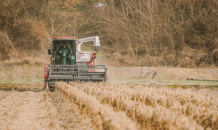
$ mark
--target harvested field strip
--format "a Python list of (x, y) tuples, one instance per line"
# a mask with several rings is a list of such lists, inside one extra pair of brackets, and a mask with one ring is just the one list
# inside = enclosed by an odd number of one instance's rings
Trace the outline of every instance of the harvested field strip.
[(32, 130), (37, 130), (46, 129), (50, 130), (54, 129), (83, 130), (92, 130), (91, 125), (91, 120), (86, 117), (86, 119), (83, 118), (86, 116), (81, 115), (76, 104), (69, 103), (69, 99), (65, 98), (63, 100), (64, 95), (58, 95), (57, 92), (52, 93), (43, 91), (36, 92), (34, 91), (0, 91), (0, 130), (12, 129), (27, 130), (31, 129)]
[(63, 94), (73, 102), (76, 103), (79, 107), (82, 114), (87, 114), (92, 120), (93, 125), (98, 129), (121, 130), (135, 130), (137, 129), (136, 124), (132, 121), (122, 112), (114, 112), (112, 108), (106, 105), (100, 104), (100, 103), (95, 97), (88, 95), (82, 91), (75, 87), (73, 87), (70, 85), (63, 83), (57, 83), (55, 84), (56, 88), (56, 92), (57, 91)]
[(92, 127), (91, 119), (87, 116), (81, 115), (79, 111), (79, 107), (74, 103), (71, 103), (69, 99), (68, 99), (63, 95), (59, 93), (55, 92), (52, 92), (50, 95), (51, 98), (53, 102), (54, 106), (56, 109), (56, 114), (55, 116), (58, 121), (59, 126), (63, 129), (76, 130), (90, 130), (94, 129)]
[(53, 129), (57, 129), (55, 130), (60, 129), (59, 124), (58, 124), (56, 119), (55, 116), (57, 112), (56, 111), (55, 106), (54, 108), (53, 103), (49, 96), (51, 94), (49, 93), (44, 92), (44, 95), (43, 95), (45, 103), (45, 107), (47, 108), (47, 112), (49, 115), (49, 123), (50, 121), (49, 126)]
[(29, 92), (31, 91), (21, 92), (15, 91), (5, 98), (1, 100), (0, 107), (0, 129), (4, 130), (9, 129), (19, 129), (26, 130), (33, 129), (31, 130), (51, 129), (56, 129), (50, 124), (54, 124), (53, 121), (54, 118), (48, 114), (53, 114), (53, 111), (51, 111), (52, 107), (48, 100), (50, 99), (43, 98), (45, 94), (45, 92)]
[[(214, 90), (202, 89), (198, 90), (198, 91), (191, 89), (181, 89), (179, 88), (175, 89), (163, 87), (159, 88), (151, 87), (143, 87), (132, 84), (133, 85), (115, 84), (107, 83), (102, 83), (97, 85), (95, 84), (84, 84), (86, 90), (84, 91), (91, 91), (90, 94), (98, 92), (101, 96), (101, 91), (104, 90), (108, 90), (113, 96), (116, 92), (121, 94), (117, 97), (119, 99), (121, 96), (123, 99), (127, 99), (145, 104), (147, 106), (157, 107), (158, 106), (162, 106), (175, 112), (180, 113), (193, 119), (199, 124), (203, 126), (206, 130), (207, 127), (214, 128), (216, 127), (218, 120), (218, 108), (217, 104), (218, 104), (217, 96), (218, 95), (214, 94)], [(85, 88), (80, 86), (81, 87), (78, 88), (83, 89)], [(75, 87), (75, 83), (70, 83), (74, 85)], [(89, 89), (93, 87), (93, 90)]]
[(187, 129), (198, 130), (203, 129), (201, 126), (197, 125), (197, 124), (194, 120), (189, 118), (182, 114), (173, 112), (166, 108), (158, 105), (153, 108), (154, 107), (144, 105), (144, 103), (140, 103), (139, 101), (133, 101), (129, 98), (124, 96), (123, 95), (120, 91), (116, 91), (112, 92), (108, 90), (108, 87), (102, 86), (101, 88), (100, 84), (94, 86), (93, 84), (88, 83), (83, 85), (75, 83), (71, 83), (72, 86), (84, 91), (85, 92), (90, 95), (94, 96), (104, 104), (109, 104), (113, 107), (115, 111), (125, 111), (128, 117), (130, 117), (133, 121), (137, 121), (140, 125), (140, 128), (143, 129)]

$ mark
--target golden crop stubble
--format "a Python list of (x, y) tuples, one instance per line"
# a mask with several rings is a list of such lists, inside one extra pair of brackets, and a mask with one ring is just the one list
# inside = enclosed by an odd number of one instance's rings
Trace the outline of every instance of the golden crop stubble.
[(57, 121), (56, 120), (55, 115), (56, 111), (53, 105), (52, 101), (49, 96), (51, 94), (49, 93), (44, 92), (43, 99), (44, 97), (45, 104), (45, 108), (47, 108), (47, 112), (49, 113), (49, 117), (50, 121), (49, 125), (52, 129), (56, 129), (56, 130), (60, 129), (60, 126), (59, 126)]
[(105, 86), (104, 83), (102, 87), (101, 88), (100, 84), (96, 84), (88, 83), (81, 85), (79, 85), (75, 83), (71, 83), (73, 87), (74, 86), (90, 95), (94, 96), (103, 103), (105, 104), (109, 104), (113, 107), (115, 111), (125, 111), (128, 117), (130, 117), (133, 121), (137, 121), (141, 126), (140, 127), (144, 129), (172, 129), (170, 130), (179, 129), (191, 129), (195, 130), (204, 129), (200, 126), (192, 119), (190, 119), (184, 115), (170, 111), (170, 110), (162, 106), (156, 105), (154, 108), (149, 106), (144, 105), (144, 103), (141, 103), (137, 101), (133, 101), (125, 95), (118, 89), (115, 90), (117, 91), (111, 91), (110, 86)]
[(101, 104), (100, 103), (95, 97), (88, 95), (82, 91), (75, 87), (64, 83), (56, 83), (55, 86), (57, 91), (63, 94), (73, 102), (77, 104), (79, 107), (81, 112), (88, 115), (89, 117), (93, 119), (93, 125), (98, 129), (125, 130), (135, 130), (137, 129), (136, 124), (132, 121), (122, 112), (114, 112), (112, 108), (108, 106)]

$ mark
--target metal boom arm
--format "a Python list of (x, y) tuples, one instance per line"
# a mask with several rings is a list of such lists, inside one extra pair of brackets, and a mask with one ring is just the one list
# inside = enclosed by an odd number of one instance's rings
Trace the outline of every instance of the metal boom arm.
[(97, 51), (97, 47), (102, 45), (100, 45), (99, 37), (97, 36), (92, 36), (94, 37), (90, 37), (79, 39), (77, 41), (77, 51), (81, 51), (81, 44), (84, 42), (88, 42), (93, 41), (93, 46), (95, 46), (95, 51)]

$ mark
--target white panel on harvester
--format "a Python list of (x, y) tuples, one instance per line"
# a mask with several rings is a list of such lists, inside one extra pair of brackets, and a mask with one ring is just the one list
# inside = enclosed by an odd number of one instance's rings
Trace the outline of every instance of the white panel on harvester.
[(91, 52), (85, 52), (79, 51), (81, 52), (76, 52), (76, 62), (90, 62), (91, 60)]

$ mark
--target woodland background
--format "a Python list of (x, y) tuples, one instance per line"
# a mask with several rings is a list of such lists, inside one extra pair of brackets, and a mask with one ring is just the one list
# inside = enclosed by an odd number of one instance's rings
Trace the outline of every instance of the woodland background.
[[(0, 0), (0, 61), (5, 61), (13, 59), (21, 59), (27, 57), (39, 57), (43, 58), (48, 57), (47, 50), (51, 46), (52, 37), (59, 36), (75, 36), (80, 38), (98, 35), (100, 38), (102, 46), (100, 50), (104, 55), (108, 61), (113, 61), (122, 66), (163, 66), (186, 67), (203, 67), (218, 66), (218, 0)], [(101, 3), (106, 4), (105, 8), (98, 8), (94, 7), (94, 3)]]

